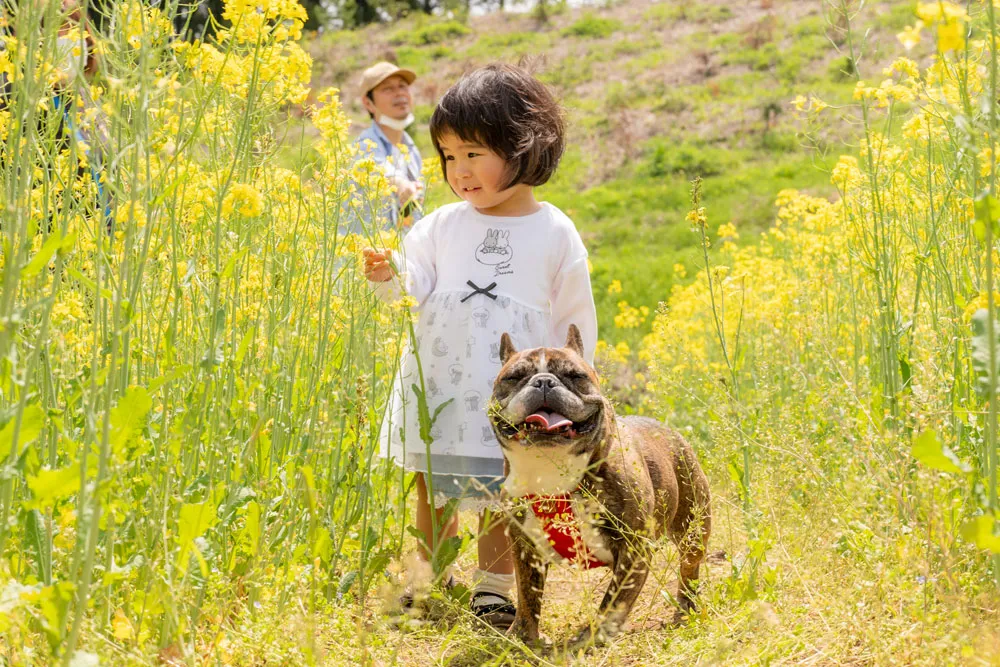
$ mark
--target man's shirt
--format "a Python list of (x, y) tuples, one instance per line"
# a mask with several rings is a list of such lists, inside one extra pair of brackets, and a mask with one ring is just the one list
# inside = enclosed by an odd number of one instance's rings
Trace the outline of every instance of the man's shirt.
[[(377, 123), (373, 121), (371, 126), (362, 132), (355, 141), (361, 149), (359, 157), (372, 157), (381, 167), (386, 178), (391, 182), (399, 176), (413, 182), (422, 184), (422, 156), (410, 136), (404, 131), (402, 135), (402, 143), (406, 150), (405, 156), (398, 146), (391, 143)], [(389, 197), (383, 212), (389, 226), (396, 226), (400, 216), (400, 206), (397, 198), (394, 194)], [(415, 196), (411, 201), (414, 205), (404, 207), (412, 217), (412, 225), (422, 217), (422, 213), (416, 205), (421, 202)], [(367, 221), (371, 217), (362, 200), (356, 204), (362, 209), (358, 212)]]

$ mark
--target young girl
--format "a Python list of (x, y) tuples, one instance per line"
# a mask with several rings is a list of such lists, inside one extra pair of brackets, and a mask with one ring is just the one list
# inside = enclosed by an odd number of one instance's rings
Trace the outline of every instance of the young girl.
[[(429, 129), (449, 186), (462, 201), (442, 207), (415, 224), (405, 239), (399, 277), (394, 278), (389, 251), (364, 250), (365, 274), (383, 298), (398, 296), (401, 288), (417, 301), (416, 341), (429, 413), (448, 401), (432, 427), (430, 453), (419, 435), (418, 403), (411, 386), (420, 385), (416, 358), (407, 353), (396, 384), (382, 452), (418, 473), (417, 528), (432, 542), (430, 486), (438, 518), (449, 498), (461, 498), (460, 505), (477, 507), (481, 511), (478, 561), (471, 603), (474, 614), (504, 631), (512, 623), (515, 610), (510, 598), (514, 581), (513, 564), (503, 523), (485, 512), (497, 502), (503, 475), (503, 455), (490, 426), (486, 408), (500, 366), (500, 336), (507, 331), (517, 349), (563, 345), (571, 322), (580, 328), (588, 361), (592, 362), (596, 340), (596, 314), (587, 265), (587, 252), (572, 221), (556, 207), (536, 199), (532, 190), (550, 179), (564, 150), (564, 126), (561, 110), (545, 86), (519, 67), (495, 64), (468, 73), (443, 96), (432, 117)], [(438, 529), (437, 542), (457, 533), (457, 519)]]

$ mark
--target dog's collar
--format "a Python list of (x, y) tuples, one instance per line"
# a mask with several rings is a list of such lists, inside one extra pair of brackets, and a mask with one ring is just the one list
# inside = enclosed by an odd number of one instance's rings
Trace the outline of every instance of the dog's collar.
[(556, 495), (542, 495), (530, 494), (523, 496), (524, 500), (529, 502), (533, 513), (540, 522), (550, 544), (557, 554), (588, 569), (611, 565), (596, 557), (583, 541), (572, 504), (572, 492)]

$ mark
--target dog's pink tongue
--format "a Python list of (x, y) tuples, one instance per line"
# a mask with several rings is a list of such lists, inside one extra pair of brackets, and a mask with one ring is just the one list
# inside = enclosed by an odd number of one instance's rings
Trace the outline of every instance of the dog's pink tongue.
[(573, 424), (572, 422), (561, 414), (540, 410), (528, 416), (525, 420), (525, 424), (539, 424), (547, 431), (551, 431), (556, 430), (564, 426)]

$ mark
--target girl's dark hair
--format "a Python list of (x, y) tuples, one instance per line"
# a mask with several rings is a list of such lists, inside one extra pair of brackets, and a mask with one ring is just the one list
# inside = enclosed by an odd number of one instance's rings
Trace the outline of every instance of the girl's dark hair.
[(555, 171), (563, 152), (565, 127), (562, 109), (547, 88), (524, 69), (506, 64), (495, 63), (468, 73), (447, 91), (436, 107), (430, 122), (430, 132), (433, 144), (440, 157), (444, 175), (447, 182), (446, 160), (439, 142), (444, 134), (452, 133), (463, 141), (479, 143), (501, 156), (507, 163), (500, 185), (501, 191), (520, 183), (535, 186), (546, 183)]

